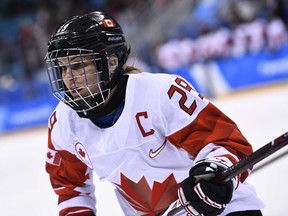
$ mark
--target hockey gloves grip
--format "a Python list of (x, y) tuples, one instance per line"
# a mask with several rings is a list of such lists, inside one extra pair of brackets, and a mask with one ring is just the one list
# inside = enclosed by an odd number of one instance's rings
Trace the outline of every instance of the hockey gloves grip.
[(185, 210), (193, 216), (213, 216), (221, 214), (224, 210), (226, 206), (231, 200), (234, 189), (233, 182), (236, 179), (225, 181), (227, 182), (216, 183), (213, 179), (217, 173), (228, 167), (223, 161), (214, 158), (212, 159), (208, 159), (202, 160), (196, 163), (191, 169), (189, 173), (189, 177), (182, 182), (181, 183), (181, 188), (179, 188), (178, 193), (179, 199), (181, 203), (185, 208)]

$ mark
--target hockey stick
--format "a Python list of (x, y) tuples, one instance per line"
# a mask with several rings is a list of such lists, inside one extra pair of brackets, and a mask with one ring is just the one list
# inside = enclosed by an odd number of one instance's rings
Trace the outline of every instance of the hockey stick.
[(264, 167), (266, 167), (273, 164), (274, 163), (287, 155), (288, 155), (288, 150), (285, 151), (278, 155), (274, 157), (272, 157), (268, 160), (259, 165), (254, 168), (253, 169), (253, 173), (254, 175), (256, 171), (257, 172), (263, 168)]
[[(215, 176), (215, 181), (219, 182), (223, 181), (227, 181), (238, 175), (243, 172), (252, 167), (257, 163), (269, 156), (271, 155), (288, 144), (288, 132), (287, 132), (283, 134), (257, 150), (251, 154), (247, 156), (238, 162), (231, 166), (226, 169)], [(164, 213), (160, 213), (161, 216), (172, 216), (184, 209), (184, 206), (182, 206), (178, 198), (177, 200), (172, 203)]]

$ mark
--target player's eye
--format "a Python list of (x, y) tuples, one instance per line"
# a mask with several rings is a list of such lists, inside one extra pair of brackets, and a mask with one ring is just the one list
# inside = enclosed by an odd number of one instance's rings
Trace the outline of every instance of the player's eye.
[(86, 66), (84, 65), (80, 62), (74, 62), (76, 63), (71, 63), (71, 69), (73, 70), (77, 70), (83, 68), (83, 66)]

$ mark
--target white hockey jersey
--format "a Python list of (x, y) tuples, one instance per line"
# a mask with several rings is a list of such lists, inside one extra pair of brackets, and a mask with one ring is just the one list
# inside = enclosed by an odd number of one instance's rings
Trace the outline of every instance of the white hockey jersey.
[[(111, 182), (117, 189), (118, 198), (123, 208), (124, 214), (129, 216), (140, 215), (152, 216), (167, 208), (177, 197), (177, 190), (184, 179), (188, 177), (189, 171), (196, 161), (210, 157), (220, 157), (224, 159), (231, 165), (252, 152), (252, 147), (243, 136), (234, 122), (225, 115), (211, 103), (196, 92), (191, 85), (181, 77), (167, 74), (154, 74), (144, 73), (129, 75), (126, 92), (124, 109), (121, 115), (114, 125), (108, 128), (98, 128), (91, 120), (79, 117), (77, 113), (61, 101), (51, 116), (49, 122), (49, 131), (46, 169), (49, 174), (52, 185), (59, 198), (59, 215), (63, 216), (73, 212), (75, 216), (80, 216), (96, 214), (94, 190), (92, 175), (92, 170), (103, 180)], [(261, 209), (263, 205), (256, 195), (253, 186), (243, 182), (249, 173), (245, 172), (239, 177), (240, 181), (231, 201), (227, 206), (222, 216), (234, 211)], [(178, 215), (186, 215), (184, 211)]]

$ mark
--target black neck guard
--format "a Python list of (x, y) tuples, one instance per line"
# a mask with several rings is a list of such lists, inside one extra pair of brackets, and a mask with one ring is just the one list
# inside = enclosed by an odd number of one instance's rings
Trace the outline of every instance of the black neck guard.
[(114, 93), (111, 97), (107, 103), (99, 107), (93, 109), (89, 111), (87, 111), (86, 116), (84, 113), (80, 112), (78, 112), (78, 114), (80, 117), (89, 118), (89, 119), (93, 118), (97, 118), (106, 116), (111, 113), (117, 108), (119, 107), (119, 106), (125, 99), (126, 88), (127, 84), (128, 76), (122, 75), (117, 86), (114, 88), (116, 88)]

